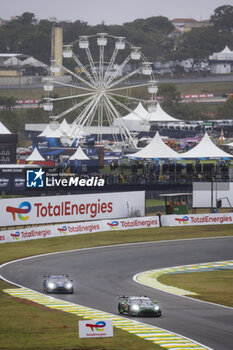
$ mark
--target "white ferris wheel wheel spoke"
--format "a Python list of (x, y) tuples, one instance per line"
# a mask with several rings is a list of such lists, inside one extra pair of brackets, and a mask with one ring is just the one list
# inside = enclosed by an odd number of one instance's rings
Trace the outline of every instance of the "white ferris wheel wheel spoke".
[(80, 107), (92, 99), (92, 96), (88, 97), (90, 98), (85, 99), (82, 101), (69, 108), (61, 113), (55, 117), (54, 116), (55, 120), (56, 120), (63, 117), (64, 116), (68, 114), (76, 109)]
[(85, 84), (92, 88), (93, 89), (95, 89), (95, 86), (90, 83), (78, 75), (76, 74), (72, 71), (64, 66), (62, 66), (63, 69), (69, 73), (75, 78), (81, 81)]
[(131, 59), (131, 54), (129, 54), (125, 60), (123, 62), (118, 68), (112, 76), (107, 80), (105, 85), (109, 88), (112, 81), (114, 81), (118, 75), (119, 73), (120, 75), (122, 71), (123, 72), (124, 67), (128, 64)]
[(89, 48), (89, 47), (85, 49), (87, 56), (91, 69), (91, 71), (94, 77), (96, 84), (97, 87), (98, 78), (96, 66), (95, 66), (93, 58), (91, 54), (91, 52)]
[(94, 90), (86, 87), (80, 86), (82, 85), (72, 84), (66, 83), (51, 79), (52, 80), (48, 80), (52, 83), (60, 86), (69, 87), (71, 88), (84, 90), (88, 91), (92, 91)]
[(110, 100), (111, 100), (128, 112), (133, 114), (138, 117), (143, 121), (145, 120), (136, 112), (121, 102), (116, 99), (111, 95), (109, 96)]
[(125, 90), (135, 88), (144, 87), (149, 85), (149, 83), (143, 83), (141, 84), (131, 84), (123, 87), (111, 88), (108, 89), (108, 92), (113, 92), (114, 94), (114, 91), (121, 90)]
[(110, 93), (108, 93), (108, 95), (113, 96), (115, 96), (129, 100), (141, 102), (147, 102), (147, 100), (145, 100), (139, 99), (135, 97), (131, 97), (127, 95), (115, 94), (117, 93), (112, 92)]
[(96, 80), (93, 79), (91, 75), (87, 70), (86, 68), (80, 61), (74, 53), (73, 52), (73, 56), (72, 56), (74, 60), (78, 65), (79, 67), (83, 72), (89, 80), (94, 87), (96, 86)]
[(140, 67), (135, 70), (127, 74), (114, 82), (108, 86), (108, 88), (112, 88), (114, 86), (118, 85), (131, 77), (138, 73), (142, 70), (142, 67)]
[(93, 96), (94, 94), (94, 92), (90, 93), (83, 94), (73, 95), (67, 96), (55, 98), (45, 98), (48, 100), (52, 102), (57, 101), (67, 100), (71, 99), (84, 97), (89, 96)]
[(129, 132), (129, 131), (126, 127), (122, 121), (121, 117), (119, 113), (108, 97), (107, 95), (106, 97), (107, 102), (108, 100), (109, 105), (117, 117), (117, 118), (121, 120), (121, 124), (120, 128), (123, 133), (126, 137), (126, 139), (130, 139), (129, 140), (134, 147), (136, 147), (136, 145), (132, 137)]
[(111, 70), (114, 66), (115, 60), (119, 50), (116, 47), (113, 52), (112, 56), (106, 70), (104, 77), (104, 84), (106, 87), (106, 84), (109, 72), (111, 72)]

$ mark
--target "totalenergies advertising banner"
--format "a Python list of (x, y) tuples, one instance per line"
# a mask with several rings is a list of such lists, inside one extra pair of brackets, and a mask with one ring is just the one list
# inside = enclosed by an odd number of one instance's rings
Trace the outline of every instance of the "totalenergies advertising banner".
[(157, 217), (151, 217), (130, 218), (112, 219), (108, 220), (92, 221), (81, 222), (71, 223), (65, 223), (54, 225), (41, 226), (19, 229), (15, 229), (4, 231), (0, 231), (0, 243), (17, 242), (28, 240), (44, 238), (57, 237), (62, 237), (70, 235), (85, 234), (107, 231), (113, 231), (135, 229), (149, 228), (154, 227), (159, 227), (159, 223)]
[(58, 196), (34, 197), (23, 198), (5, 199), (0, 200), (1, 221), (0, 226), (33, 225), (47, 223), (70, 222), (75, 221), (95, 220), (126, 217), (139, 216), (145, 216), (145, 191), (140, 191), (138, 192), (105, 193), (97, 194), (86, 194)]
[(229, 224), (233, 224), (233, 213), (223, 213), (221, 214), (201, 214), (179, 215), (167, 215), (161, 216), (161, 220), (162, 226), (178, 226), (182, 227), (183, 226), (204, 225), (214, 225)]

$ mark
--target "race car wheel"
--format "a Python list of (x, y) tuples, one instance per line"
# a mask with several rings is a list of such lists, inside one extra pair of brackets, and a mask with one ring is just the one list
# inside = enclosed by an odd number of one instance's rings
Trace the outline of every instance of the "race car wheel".
[(118, 311), (121, 315), (123, 313), (120, 302), (118, 305)]

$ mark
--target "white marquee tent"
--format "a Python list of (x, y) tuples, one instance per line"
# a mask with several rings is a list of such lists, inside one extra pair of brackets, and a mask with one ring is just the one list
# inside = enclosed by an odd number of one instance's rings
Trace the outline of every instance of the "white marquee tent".
[(31, 154), (27, 159), (26, 157), (26, 161), (44, 161), (46, 160), (42, 157), (37, 148), (34, 148), (33, 152)]
[(63, 119), (62, 123), (60, 124), (60, 128), (67, 134), (69, 134), (71, 131), (71, 129), (66, 120), (67, 119)]
[(151, 112), (149, 112), (148, 119), (150, 123), (153, 122), (170, 122), (175, 121), (173, 122), (178, 122), (179, 120), (167, 114), (161, 107), (159, 103), (157, 103), (156, 109)]
[(88, 160), (90, 159), (84, 152), (81, 147), (78, 147), (78, 148), (74, 154), (68, 159), (70, 160)]
[(214, 52), (213, 55), (209, 56), (210, 61), (211, 60), (228, 61), (233, 61), (233, 51), (230, 50), (228, 46), (227, 46), (220, 52)]
[(1, 121), (0, 123), (0, 134), (11, 134), (11, 133), (2, 123)]
[(233, 147), (233, 142), (231, 142), (227, 144), (224, 144), (224, 146), (231, 147)]
[(190, 150), (180, 155), (183, 158), (194, 158), (192, 159), (201, 158), (208, 158), (212, 159), (225, 158), (233, 158), (233, 155), (230, 154), (222, 150), (213, 143), (207, 133), (205, 133), (205, 134), (200, 142), (194, 147)]
[(155, 136), (152, 140), (147, 146), (135, 153), (128, 156), (130, 158), (154, 159), (158, 159), (162, 158), (162, 159), (166, 158), (179, 159), (181, 158), (181, 155), (166, 145), (160, 136), (158, 132), (157, 132)]
[(59, 138), (63, 136), (63, 130), (62, 130), (59, 128), (58, 128), (54, 130), (53, 130), (49, 124), (48, 124), (45, 129), (42, 133), (38, 135), (38, 137), (55, 138)]
[(122, 124), (120, 123), (123, 122), (126, 127), (130, 130), (136, 131), (140, 130), (142, 125), (146, 123), (145, 122), (148, 118), (148, 112), (143, 106), (141, 102), (137, 105), (137, 107), (132, 112), (125, 116), (120, 119), (115, 119), (114, 124), (114, 126), (118, 126)]
[(22, 65), (22, 61), (17, 58), (17, 57), (14, 56), (9, 58), (3, 62), (3, 65), (8, 67), (9, 66), (20, 66)]

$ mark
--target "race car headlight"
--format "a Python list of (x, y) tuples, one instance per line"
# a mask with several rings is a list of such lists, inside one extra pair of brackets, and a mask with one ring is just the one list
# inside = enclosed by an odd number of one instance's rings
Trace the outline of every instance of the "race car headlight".
[(68, 289), (71, 289), (72, 288), (72, 284), (73, 283), (70, 282), (66, 283), (65, 287)]
[(158, 305), (155, 305), (154, 308), (157, 312), (159, 309), (160, 309)]
[(50, 289), (54, 289), (55, 287), (55, 283), (51, 282), (48, 283), (48, 288)]
[(140, 308), (140, 306), (135, 304), (136, 305), (132, 305), (131, 310), (134, 311), (138, 311)]

